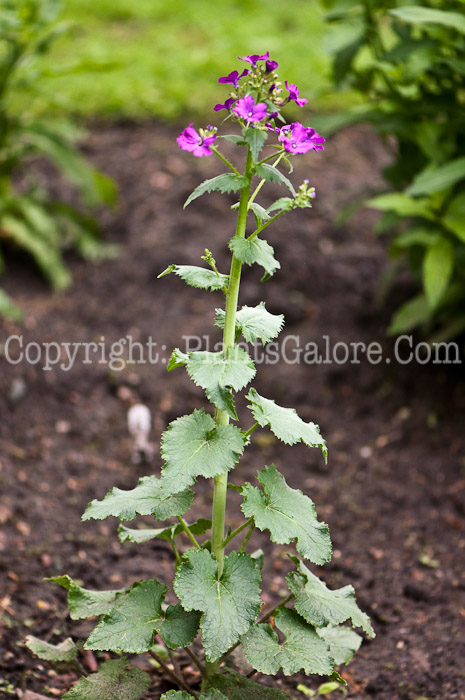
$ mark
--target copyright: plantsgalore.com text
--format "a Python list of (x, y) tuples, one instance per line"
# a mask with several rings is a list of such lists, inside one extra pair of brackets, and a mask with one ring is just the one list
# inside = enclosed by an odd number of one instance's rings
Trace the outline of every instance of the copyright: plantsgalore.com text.
[[(411, 335), (400, 335), (387, 350), (379, 341), (366, 342), (362, 341), (333, 341), (330, 336), (324, 335), (317, 341), (305, 341), (298, 335), (286, 335), (282, 340), (270, 342), (263, 346), (259, 343), (238, 343), (248, 352), (255, 364), (276, 365), (280, 363), (290, 364), (323, 365), (368, 364), (372, 365), (396, 363), (400, 365), (420, 364), (447, 365), (462, 364), (462, 350), (456, 342), (428, 343), (424, 341), (416, 342)], [(37, 366), (44, 371), (58, 370), (68, 372), (77, 364), (90, 365), (103, 365), (112, 371), (120, 371), (132, 365), (155, 364), (167, 365), (172, 349), (165, 344), (154, 341), (151, 336), (142, 342), (129, 335), (109, 343), (102, 335), (98, 341), (74, 342), (58, 342), (54, 341), (40, 342), (26, 339), (23, 335), (10, 335), (0, 347), (0, 354), (10, 365), (27, 364)], [(180, 346), (181, 352), (221, 352), (223, 343), (213, 341), (206, 336), (183, 336)]]

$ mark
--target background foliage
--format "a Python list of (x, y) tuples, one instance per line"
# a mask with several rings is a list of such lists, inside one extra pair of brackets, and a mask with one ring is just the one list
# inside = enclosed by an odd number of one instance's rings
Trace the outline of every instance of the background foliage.
[(392, 232), (391, 253), (396, 261), (407, 264), (421, 291), (399, 309), (392, 320), (390, 332), (396, 334), (421, 326), (429, 331), (440, 330), (434, 339), (449, 339), (465, 331), (465, 142), (464, 121), (465, 95), (465, 6), (462, 0), (431, 0), (415, 6), (393, 0), (328, 0), (326, 4), (330, 10), (326, 17), (331, 26), (329, 42), (333, 49), (333, 78), (338, 86), (349, 87), (359, 92), (365, 103), (338, 114), (326, 124), (327, 129), (364, 121), (371, 123), (380, 134), (392, 138), (394, 161), (383, 173), (391, 191), (367, 201), (367, 205), (383, 212), (378, 228), (379, 233)]

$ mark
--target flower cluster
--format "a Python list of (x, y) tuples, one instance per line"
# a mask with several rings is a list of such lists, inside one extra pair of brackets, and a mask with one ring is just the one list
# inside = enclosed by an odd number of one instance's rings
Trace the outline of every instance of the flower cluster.
[[(291, 155), (306, 153), (311, 150), (319, 151), (324, 149), (324, 138), (313, 129), (297, 122), (279, 128), (274, 124), (277, 117), (284, 121), (280, 115), (281, 108), (292, 101), (302, 108), (309, 100), (300, 97), (299, 88), (286, 80), (283, 86), (276, 71), (279, 63), (269, 58), (269, 51), (261, 55), (257, 54), (237, 57), (249, 66), (240, 72), (234, 69), (227, 75), (219, 78), (219, 83), (231, 86), (230, 94), (223, 104), (215, 104), (214, 111), (226, 110), (228, 114), (226, 118), (237, 121), (244, 127), (250, 127), (262, 130), (270, 130), (278, 135), (278, 141), (283, 151)], [(216, 138), (216, 129), (210, 126), (203, 130), (195, 131), (192, 122), (178, 137), (177, 142), (182, 149), (192, 151), (195, 156), (201, 157), (210, 155), (214, 152), (212, 146)]]

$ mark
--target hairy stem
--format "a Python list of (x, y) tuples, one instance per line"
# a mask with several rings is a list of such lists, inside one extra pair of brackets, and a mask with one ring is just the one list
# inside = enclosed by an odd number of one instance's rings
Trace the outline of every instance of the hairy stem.
[[(228, 476), (226, 472), (215, 477), (214, 484), (212, 519), (212, 552), (218, 562), (218, 577), (222, 575), (224, 560), (224, 538), (227, 482)], [(240, 283), (242, 263), (233, 255), (231, 265), (229, 284), (226, 300), (225, 319), (223, 335), (223, 352), (227, 355), (229, 349), (235, 345), (236, 317), (238, 298)], [(250, 172), (252, 164), (252, 157), (249, 149), (245, 169), (245, 175), (248, 179), (248, 184), (241, 190), (236, 231), (236, 236), (245, 237), (247, 215), (250, 190)], [(216, 410), (215, 419), (218, 425), (225, 425), (229, 423), (229, 416), (225, 411)]]

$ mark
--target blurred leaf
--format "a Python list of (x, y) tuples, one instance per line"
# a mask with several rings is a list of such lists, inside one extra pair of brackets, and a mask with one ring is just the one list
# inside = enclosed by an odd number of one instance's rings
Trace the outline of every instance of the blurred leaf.
[(445, 11), (427, 7), (413, 6), (405, 6), (395, 9), (389, 10), (389, 14), (402, 20), (416, 25), (432, 23), (450, 27), (460, 32), (465, 34), (465, 16), (457, 12)]
[(429, 219), (435, 219), (435, 215), (430, 208), (430, 204), (428, 199), (415, 199), (402, 193), (386, 193), (365, 201), (365, 205), (371, 208), (378, 209), (382, 211), (393, 211), (397, 214), (404, 216), (418, 216)]
[(439, 167), (431, 166), (422, 171), (414, 180), (412, 184), (406, 189), (406, 194), (413, 196), (438, 192), (444, 190), (459, 181), (465, 178), (465, 157), (461, 157)]
[(427, 300), (425, 296), (422, 294), (415, 297), (404, 304), (394, 314), (388, 329), (388, 335), (397, 335), (401, 333), (407, 332), (419, 326), (430, 318), (431, 311)]
[(441, 238), (432, 244), (427, 250), (423, 263), (423, 281), (427, 300), (431, 309), (435, 309), (440, 301), (450, 281), (452, 274), (454, 262), (452, 245), (448, 240)]
[(456, 235), (462, 243), (465, 243), (465, 193), (461, 193), (454, 198), (450, 203), (442, 219), (442, 221), (446, 227)]
[(67, 638), (62, 642), (56, 645), (51, 644), (35, 637), (29, 634), (26, 638), (26, 645), (31, 652), (41, 659), (49, 661), (66, 662), (74, 661), (78, 652), (78, 648), (71, 638)]
[(23, 314), (21, 310), (14, 303), (9, 296), (4, 290), (0, 288), (0, 314), (14, 321), (18, 321), (23, 318)]

